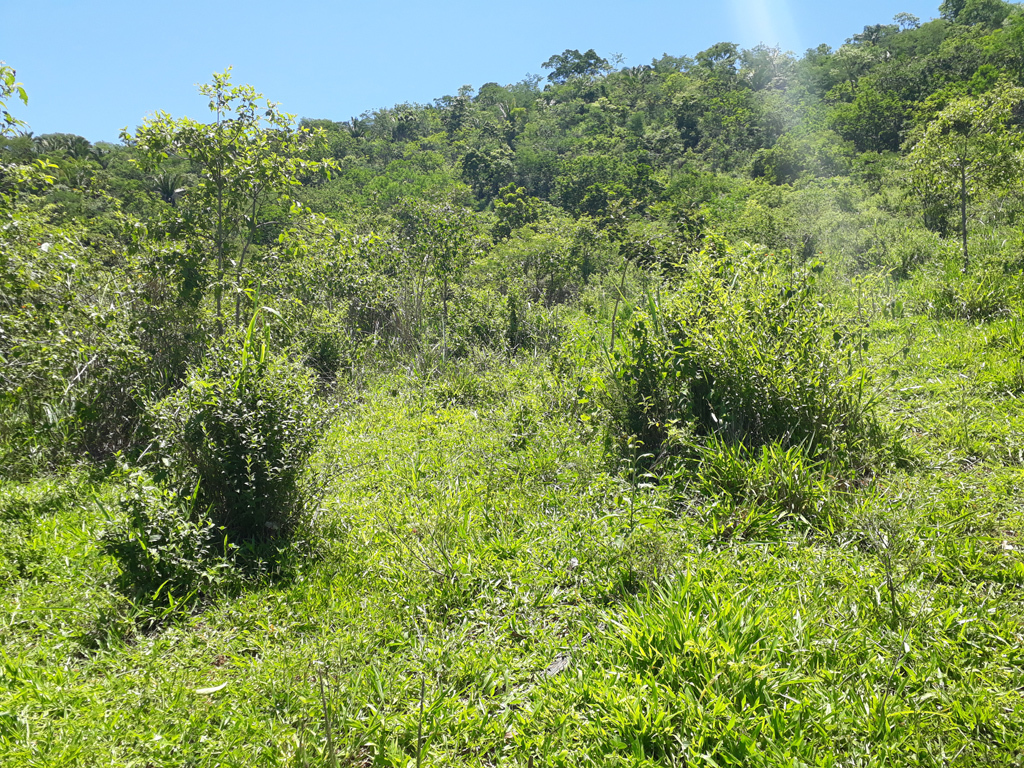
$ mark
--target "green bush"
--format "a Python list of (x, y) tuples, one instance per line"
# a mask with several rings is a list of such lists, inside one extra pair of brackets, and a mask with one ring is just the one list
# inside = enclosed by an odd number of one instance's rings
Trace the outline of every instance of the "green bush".
[(252, 340), (256, 316), (245, 334), (230, 332), (212, 345), (202, 363), (188, 374), (183, 388), (152, 407), (164, 479), (182, 496), (196, 486), (197, 509), (207, 510), (214, 525), (223, 528), (232, 543), (261, 542), (286, 537), (301, 519), (306, 501), (300, 479), (323, 422), (323, 409), (317, 399), (315, 375), (299, 363), (269, 351), (265, 341), (257, 347)]
[(862, 340), (835, 320), (815, 294), (816, 267), (793, 269), (786, 259), (755, 248), (736, 253), (721, 241), (711, 241), (692, 261), (686, 273), (666, 297), (651, 296), (645, 308), (633, 312), (615, 341), (606, 401), (616, 442), (628, 456), (638, 440), (654, 459), (691, 454), (709, 437), (754, 448), (775, 443), (785, 448), (799, 445), (810, 459), (827, 458), (849, 466), (860, 464), (879, 435), (868, 409), (865, 374), (854, 367)]
[(70, 462), (84, 454), (98, 461), (134, 446), (144, 395), (157, 384), (160, 364), (139, 346), (133, 334), (135, 322), (126, 306), (111, 299), (125, 289), (125, 276), (109, 266), (86, 245), (86, 231), (74, 225), (55, 226), (40, 213), (20, 210), (0, 213), (0, 446), (0, 474), (9, 477), (23, 477)]
[(301, 349), (304, 364), (314, 371), (323, 383), (332, 382), (340, 374), (356, 365), (360, 351), (352, 330), (341, 318), (331, 316), (328, 312), (319, 310), (312, 313), (306, 320), (306, 326), (301, 329), (298, 343)]
[(449, 353), (451, 357), (468, 357), (474, 349), (492, 349), (504, 351), (508, 348), (508, 299), (494, 288), (486, 285), (460, 285), (453, 288), (449, 310), (448, 333)]
[(158, 485), (143, 472), (134, 472), (128, 479), (117, 500), (115, 522), (102, 534), (103, 551), (117, 559), (121, 572), (121, 588), (136, 599), (162, 607), (191, 604), (219, 582), (230, 562), (219, 530), (197, 506), (195, 494), (184, 497)]

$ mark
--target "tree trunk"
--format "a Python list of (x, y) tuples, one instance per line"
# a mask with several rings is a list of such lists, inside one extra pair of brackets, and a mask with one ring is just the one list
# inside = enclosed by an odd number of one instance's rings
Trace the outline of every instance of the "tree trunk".
[(960, 182), (961, 180), (960, 197), (961, 229), (963, 264), (962, 270), (965, 274), (968, 270), (969, 266), (968, 238), (967, 229), (967, 201), (968, 195), (967, 188), (966, 169), (965, 164), (961, 164)]
[(448, 276), (444, 275), (442, 281), (442, 338), (442, 362), (446, 364), (448, 351), (447, 344), (448, 308)]

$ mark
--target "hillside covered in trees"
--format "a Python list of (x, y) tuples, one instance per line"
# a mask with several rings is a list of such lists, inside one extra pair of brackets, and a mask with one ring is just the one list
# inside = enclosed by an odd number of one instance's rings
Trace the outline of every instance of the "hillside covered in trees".
[(1024, 548), (1021, 495), (1024, 446), (1024, 6), (999, 0), (946, 0), (928, 22), (906, 13), (804, 54), (725, 43), (631, 67), (591, 50), (556, 53), (521, 83), (466, 86), (429, 104), (398, 104), (344, 120), (297, 118), (223, 71), (199, 88), (211, 106), (205, 122), (157, 112), (112, 145), (65, 133), (34, 135), (8, 112), (24, 94), (13, 67), (0, 63), (0, 763), (6, 766), (423, 765), (1012, 766), (1024, 755)]

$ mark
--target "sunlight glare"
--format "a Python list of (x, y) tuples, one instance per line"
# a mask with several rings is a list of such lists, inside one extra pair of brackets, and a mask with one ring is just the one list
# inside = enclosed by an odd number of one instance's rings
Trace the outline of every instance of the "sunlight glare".
[(795, 50), (799, 48), (799, 40), (789, 0), (730, 0), (736, 26), (744, 47), (752, 47), (760, 43), (772, 46), (779, 46), (784, 50)]

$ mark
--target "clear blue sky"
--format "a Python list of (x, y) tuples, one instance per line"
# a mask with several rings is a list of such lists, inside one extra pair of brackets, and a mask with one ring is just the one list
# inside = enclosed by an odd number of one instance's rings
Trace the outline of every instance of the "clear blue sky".
[(485, 3), (369, 2), (306, 0), (294, 3), (179, 0), (158, 3), (117, 0), (1, 0), (0, 59), (15, 67), (30, 96), (29, 106), (13, 110), (37, 134), (60, 131), (80, 134), (93, 141), (115, 141), (122, 126), (133, 128), (156, 109), (204, 120), (207, 109), (194, 84), (208, 81), (211, 73), (233, 65), (235, 83), (248, 83), (298, 116), (344, 120), (368, 110), (404, 102), (428, 103), (465, 85), (518, 82), (529, 73), (543, 74), (541, 62), (567, 48), (596, 49), (600, 55), (623, 54), (628, 65), (647, 63), (662, 54), (691, 55), (723, 40), (749, 47), (762, 42), (798, 53), (824, 42), (835, 47), (868, 24), (887, 23), (902, 10), (927, 20), (938, 15), (938, 0), (860, 0), (840, 3), (805, 0), (632, 0), (562, 0)]

